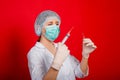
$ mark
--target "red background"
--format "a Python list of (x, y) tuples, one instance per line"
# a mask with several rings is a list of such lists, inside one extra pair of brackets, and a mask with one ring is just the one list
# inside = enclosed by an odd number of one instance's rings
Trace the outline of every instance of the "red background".
[(61, 17), (62, 21), (61, 28), (61, 33), (59, 37), (56, 41), (61, 41), (65, 35), (68, 30), (74, 25), (74, 29), (69, 39), (66, 43), (71, 51), (71, 54), (75, 56), (80, 60), (81, 58), (81, 47), (82, 37), (81, 33), (84, 33), (85, 36), (91, 38), (97, 46), (98, 48), (92, 53), (90, 58), (89, 61), (90, 72), (89, 76), (81, 80), (119, 80), (120, 78), (120, 69), (119, 60), (120, 62), (119, 55), (120, 57), (119, 40), (120, 42), (119, 36), (120, 18), (120, 6), (119, 8), (120, 3), (119, 0), (1, 0), (0, 3), (0, 80), (30, 80), (30, 77), (27, 65), (27, 60), (26, 55), (29, 50), (35, 43), (37, 39), (37, 37), (34, 32), (34, 28), (33, 27), (36, 16), (42, 11), (48, 9), (56, 11)]

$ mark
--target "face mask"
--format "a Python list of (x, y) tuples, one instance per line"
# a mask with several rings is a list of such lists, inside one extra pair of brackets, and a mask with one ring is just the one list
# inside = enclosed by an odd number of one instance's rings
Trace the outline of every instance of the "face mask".
[(60, 30), (59, 31), (59, 26), (55, 25), (51, 25), (46, 27), (46, 31), (45, 36), (48, 40), (53, 41), (58, 37)]

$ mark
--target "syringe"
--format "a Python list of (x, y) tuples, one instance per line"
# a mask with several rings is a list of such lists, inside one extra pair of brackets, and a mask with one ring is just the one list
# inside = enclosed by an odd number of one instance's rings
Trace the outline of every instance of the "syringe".
[(64, 44), (70, 36), (70, 34), (73, 29), (73, 26), (68, 32), (64, 38), (63, 37), (62, 44)]

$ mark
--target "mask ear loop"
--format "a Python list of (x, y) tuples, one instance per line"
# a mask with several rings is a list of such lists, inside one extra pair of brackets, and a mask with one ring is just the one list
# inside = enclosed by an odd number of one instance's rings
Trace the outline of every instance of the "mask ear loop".
[[(36, 33), (39, 37), (37, 41), (40, 42), (41, 34), (41, 28), (39, 27), (37, 27), (37, 29)], [(38, 25), (37, 24), (37, 26), (38, 26)]]
[(35, 25), (35, 32), (37, 36), (40, 36), (41, 32), (40, 25)]

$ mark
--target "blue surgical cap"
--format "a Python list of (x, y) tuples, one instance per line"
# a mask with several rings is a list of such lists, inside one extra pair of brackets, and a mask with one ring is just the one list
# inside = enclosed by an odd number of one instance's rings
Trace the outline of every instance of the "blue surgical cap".
[(55, 12), (50, 10), (46, 10), (42, 12), (37, 16), (37, 17), (35, 21), (34, 27), (36, 35), (39, 36), (41, 35), (41, 31), (42, 31), (43, 24), (46, 20), (48, 17), (56, 17), (59, 21), (60, 23), (61, 21), (60, 16)]

